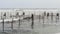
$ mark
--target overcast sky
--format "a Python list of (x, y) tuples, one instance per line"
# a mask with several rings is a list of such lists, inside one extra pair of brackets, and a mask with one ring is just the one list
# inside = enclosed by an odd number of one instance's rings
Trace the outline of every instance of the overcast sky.
[(0, 0), (0, 8), (60, 8), (60, 0)]

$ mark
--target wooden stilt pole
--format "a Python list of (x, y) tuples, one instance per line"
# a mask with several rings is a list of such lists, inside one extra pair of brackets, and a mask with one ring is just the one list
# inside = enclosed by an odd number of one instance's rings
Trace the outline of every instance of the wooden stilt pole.
[(41, 15), (39, 15), (39, 23), (40, 21)]
[(44, 15), (43, 17), (43, 25), (44, 23)]
[(13, 19), (12, 17), (11, 28), (13, 31)]
[(57, 22), (57, 15), (56, 17), (56, 24)]
[(2, 23), (3, 29), (2, 27), (4, 33), (4, 17), (3, 19), (3, 25)]
[(20, 26), (20, 17), (19, 19), (19, 28)]

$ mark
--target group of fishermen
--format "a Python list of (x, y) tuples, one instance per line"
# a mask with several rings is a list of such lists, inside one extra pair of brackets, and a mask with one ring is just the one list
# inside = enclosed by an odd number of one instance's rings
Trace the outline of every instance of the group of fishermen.
[(59, 12), (58, 14), (57, 12), (55, 16), (52, 11), (51, 16), (49, 12), (46, 14), (46, 12), (44, 12), (44, 16), (47, 16), (47, 20), (50, 15), (52, 20), (53, 20), (53, 16), (54, 16), (58, 17), (59, 20)]
[[(48, 13), (44, 12), (43, 18), (43, 21), (45, 17), (44, 16), (47, 16), (47, 20), (49, 16), (51, 16), (52, 21), (53, 20), (53, 16), (54, 16), (52, 12), (51, 15), (50, 15), (49, 11)], [(34, 14), (31, 14), (31, 18), (30, 16), (32, 22), (31, 25), (32, 30), (34, 27)], [(59, 12), (58, 14), (57, 12), (56, 17), (58, 17), (59, 20)], [(4, 19), (3, 21), (3, 32), (4, 30)], [(11, 24), (12, 28), (13, 30), (13, 22), (11, 23), (12, 25)], [(7, 17), (6, 16), (6, 11), (3, 16)], [(24, 11), (22, 15), (25, 15), (25, 13)], [(19, 27), (20, 25), (20, 18), (19, 20)], [(18, 11), (16, 14), (17, 15), (19, 15)], [(40, 15), (39, 18), (41, 17)], [(13, 21), (13, 20), (12, 19), (12, 21)], [(44, 24), (44, 21), (43, 22)]]
[[(43, 17), (42, 15), (43, 19), (43, 23), (44, 23), (44, 19), (46, 15), (48, 20), (49, 15), (50, 16), (51, 16), (51, 20), (53, 20), (53, 17), (56, 16), (56, 21), (58, 17), (59, 20), (59, 13), (55, 13), (57, 14), (55, 16), (52, 11), (51, 15), (50, 14), (48, 11), (47, 15), (45, 11)], [(32, 24), (31, 25), (33, 30), (34, 22), (34, 15), (33, 13), (31, 17), (32, 19)], [(41, 16), (40, 14), (39, 19)]]
[[(47, 16), (47, 20), (50, 15), (52, 20), (53, 19), (53, 15), (54, 16), (52, 11), (51, 16), (49, 12), (48, 13), (44, 12), (44, 16)], [(56, 13), (56, 16), (59, 17), (59, 13)], [(6, 11), (3, 16), (7, 17), (6, 16)], [(31, 14), (32, 19), (34, 15), (35, 14)], [(18, 13), (17, 11), (16, 16), (20, 14)], [(24, 11), (22, 15), (25, 15), (25, 13)], [(39, 17), (41, 17), (40, 15)], [(59, 18), (58, 17), (58, 19), (59, 19)]]

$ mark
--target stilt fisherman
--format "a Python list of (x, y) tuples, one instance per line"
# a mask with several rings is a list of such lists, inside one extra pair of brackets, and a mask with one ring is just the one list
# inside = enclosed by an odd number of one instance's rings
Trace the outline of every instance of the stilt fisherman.
[(49, 16), (49, 13), (47, 13), (47, 20)]
[(51, 13), (51, 20), (53, 20), (53, 13)]
[(23, 12), (23, 15), (25, 15), (25, 12)]
[(46, 16), (46, 12), (44, 12), (44, 16)]
[(59, 13), (56, 14), (56, 15), (58, 18), (59, 20)]
[(32, 19), (31, 27), (33, 30), (34, 22), (34, 16), (33, 13), (31, 17)]
[(16, 13), (16, 19), (19, 15), (19, 12)]
[(6, 11), (3, 16), (6, 18)]

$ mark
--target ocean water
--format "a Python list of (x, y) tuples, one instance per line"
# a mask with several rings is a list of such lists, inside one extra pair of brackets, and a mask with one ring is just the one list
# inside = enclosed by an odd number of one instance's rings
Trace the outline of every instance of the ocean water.
[[(21, 19), (20, 23), (20, 27), (19, 25), (19, 21), (17, 20), (20, 18), (14, 18), (13, 20), (17, 22), (14, 22), (13, 25), (13, 31), (11, 28), (11, 23), (5, 22), (8, 21), (12, 21), (12, 19), (13, 18), (7, 19), (3, 20), (5, 21), (4, 28), (4, 32), (2, 31), (3, 27), (2, 29), (2, 23), (0, 23), (0, 34), (58, 34), (60, 31), (60, 18), (59, 21), (58, 19), (56, 23), (56, 17), (55, 15), (52, 22), (51, 17), (50, 15), (47, 20), (47, 17), (45, 15), (44, 22), (43, 24), (43, 20), (41, 16), (40, 20), (38, 15), (36, 16), (34, 16), (34, 25), (32, 30), (31, 23), (32, 23), (31, 19), (24, 19), (26, 20)], [(38, 16), (38, 17), (37, 18), (37, 16)], [(1, 20), (0, 19), (0, 21), (1, 21)]]
[[(60, 17), (59, 15), (59, 20), (55, 18), (57, 17), (55, 16), (53, 16), (53, 20), (52, 21), (51, 16), (47, 17), (49, 18), (47, 19), (46, 15), (43, 20), (42, 16), (43, 12), (47, 10), (41, 10), (42, 11), (36, 10), (37, 11), (31, 10), (24, 11), (26, 14), (27, 15), (20, 17), (20, 27), (19, 24), (19, 20), (18, 22), (19, 17), (17, 18), (14, 17), (13, 21), (15, 21), (13, 24), (13, 30), (11, 27), (11, 23), (7, 22), (8, 21), (12, 22), (10, 21), (12, 21), (12, 18), (10, 18), (11, 13), (12, 15), (16, 15), (16, 11), (11, 11), (13, 10), (9, 11), (6, 12), (6, 10), (4, 13), (3, 11), (2, 14), (0, 11), (0, 34), (59, 34), (60, 32)], [(33, 28), (32, 30), (31, 23), (32, 25), (32, 20), (30, 19), (25, 19), (23, 20), (24, 17), (31, 17), (31, 14), (33, 13), (35, 15), (34, 18), (34, 23)], [(4, 26), (4, 33), (3, 31), (3, 27), (1, 22), (3, 21), (1, 18), (1, 14), (3, 15), (5, 12), (8, 13), (7, 14), (6, 19), (4, 19), (4, 23), (5, 21)], [(58, 10), (53, 10), (54, 15), (56, 15), (57, 12), (60, 13)], [(23, 11), (17, 11), (19, 12), (19, 15), (22, 15)], [(52, 12), (52, 10), (48, 10), (46, 11), (50, 13)], [(39, 18), (39, 15), (41, 15), (41, 18)], [(5, 17), (2, 16), (2, 18), (5, 18)], [(32, 12), (32, 11), (33, 11), (34, 12)]]

